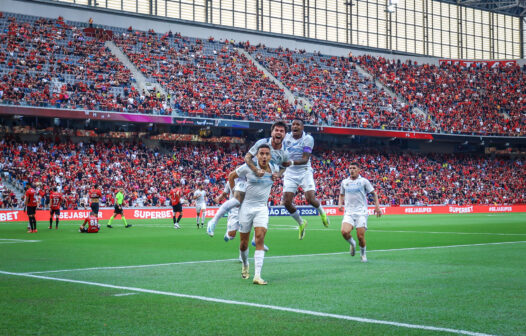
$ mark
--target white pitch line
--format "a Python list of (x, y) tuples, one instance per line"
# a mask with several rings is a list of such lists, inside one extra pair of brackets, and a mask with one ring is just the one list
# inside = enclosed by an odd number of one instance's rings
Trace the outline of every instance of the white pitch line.
[(120, 297), (124, 296), (135, 295), (139, 293), (121, 293), (119, 294), (113, 294), (113, 296)]
[(30, 240), (18, 239), (14, 239), (0, 238), (0, 242), (5, 241), (13, 242), (18, 243), (26, 243), (24, 242), (30, 243), (37, 242), (41, 242), (41, 240)]
[(493, 233), (485, 232), (487, 233), (481, 232), (439, 232), (425, 231), (395, 230), (382, 230), (372, 229), (367, 231), (372, 232), (384, 232), (388, 233), (392, 232), (397, 233), (412, 233), (433, 234), (448, 234), (469, 235), (488, 235), (509, 236), (526, 236), (526, 233), (515, 233), (517, 234), (509, 233)]
[[(56, 273), (82, 271), (99, 270), (123, 269), (140, 268), (157, 267), (177, 265), (198, 264), (206, 263), (227, 262), (238, 261), (237, 257), (232, 259), (203, 260), (199, 261), (189, 261), (165, 263), (137, 265), (117, 266), (94, 267), (86, 268), (70, 269), (56, 270), (40, 271), (21, 273), (19, 274), (35, 274)], [(440, 249), (445, 248), (451, 248), (464, 247), (479, 246), (496, 245), (511, 244), (526, 243), (526, 241), (514, 241), (512, 242), (503, 242), (487, 243), (473, 244), (455, 245), (439, 246), (417, 247), (393, 249), (375, 250), (368, 250), (368, 253), (381, 252), (391, 252), (413, 250)], [(294, 258), (302, 257), (323, 256), (327, 256), (344, 254), (348, 254), (350, 252), (331, 252), (329, 253), (306, 254), (294, 255), (266, 256), (265, 259), (271, 259)]]
[(94, 286), (124, 290), (152, 294), (176, 297), (210, 302), (244, 306), (274, 310), (314, 316), (323, 317), (373, 324), (387, 325), (405, 328), (436, 331), (473, 336), (493, 336), (489, 334), (457, 329), (438, 327), (381, 320), (320, 312), (286, 307), (231, 300), (178, 293), (172, 292), (154, 290), (132, 287), (120, 286), (102, 283), (52, 277), (42, 276), (24, 273), (17, 273), (0, 271), (0, 274), (27, 277), (46, 280), (50, 280)]

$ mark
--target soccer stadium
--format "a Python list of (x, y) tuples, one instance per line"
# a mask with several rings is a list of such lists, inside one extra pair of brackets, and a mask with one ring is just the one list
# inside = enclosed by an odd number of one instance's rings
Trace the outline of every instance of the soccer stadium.
[(0, 314), (0, 335), (526, 335), (526, 0), (0, 0)]

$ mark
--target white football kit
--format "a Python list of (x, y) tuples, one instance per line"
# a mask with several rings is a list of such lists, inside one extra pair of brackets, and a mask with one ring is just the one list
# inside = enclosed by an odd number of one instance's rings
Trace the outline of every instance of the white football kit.
[[(230, 209), (228, 214), (227, 225), (227, 232), (236, 231), (240, 230), (239, 229), (239, 207), (235, 207), (231, 209)], [(229, 184), (227, 180), (225, 185), (224, 190), (225, 193), (229, 194), (229, 200), (234, 198), (234, 193)], [(236, 180), (236, 184), (237, 186), (237, 182)]]
[(196, 190), (194, 193), (194, 197), (197, 196), (196, 203), (196, 210), (198, 213), (202, 211), (206, 211), (206, 203), (205, 201), (206, 191), (202, 190)]
[(368, 216), (367, 201), (367, 194), (373, 192), (374, 188), (368, 179), (359, 176), (354, 180), (348, 177), (342, 181), (340, 189), (340, 194), (345, 195), (344, 204), (344, 217), (342, 222), (351, 224), (356, 228), (363, 228), (367, 229), (367, 220)]
[[(301, 186), (304, 192), (309, 191), (315, 191), (315, 184), (310, 159), (305, 165), (295, 165), (287, 168), (284, 174), (283, 192), (289, 192), (296, 193), (299, 186)], [(295, 140), (292, 133), (287, 133), (284, 139), (283, 144), (291, 160), (296, 161), (303, 159), (303, 153), (312, 153), (314, 145), (314, 140), (312, 136), (304, 132), (301, 138)]]
[[(262, 227), (267, 228), (268, 224), (268, 200), (273, 183), (272, 174), (279, 172), (279, 167), (273, 163), (269, 163), (271, 169), (271, 173), (267, 172), (261, 177), (257, 177), (248, 166), (244, 164), (236, 169), (236, 172), (238, 176), (246, 178), (246, 192), (244, 200), (239, 211), (239, 223), (240, 227), (239, 232), (243, 233), (247, 233), (251, 231), (252, 227)], [(259, 168), (259, 164), (255, 165)]]

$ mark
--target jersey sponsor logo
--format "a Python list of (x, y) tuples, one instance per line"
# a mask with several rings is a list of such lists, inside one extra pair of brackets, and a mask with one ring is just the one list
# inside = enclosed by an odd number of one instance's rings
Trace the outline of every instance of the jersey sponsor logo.
[(452, 213), (460, 213), (458, 214), (465, 213), (473, 213), (473, 206), (461, 207), (455, 207), (449, 206), (449, 212)]
[(431, 207), (410, 207), (406, 207), (408, 208), (404, 208), (404, 213), (415, 214), (431, 213), (433, 212)]

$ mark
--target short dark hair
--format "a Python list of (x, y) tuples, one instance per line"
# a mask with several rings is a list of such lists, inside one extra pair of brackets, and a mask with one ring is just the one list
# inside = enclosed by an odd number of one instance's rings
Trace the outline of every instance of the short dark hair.
[(294, 117), (292, 120), (292, 122), (297, 120), (301, 122), (303, 126), (305, 124), (304, 120), (302, 118), (298, 117)]
[(273, 131), (275, 127), (283, 127), (287, 132), (287, 125), (284, 121), (280, 120), (281, 121), (277, 121), (272, 124), (271, 128), (271, 132)]
[(359, 168), (360, 168), (360, 164), (356, 161), (354, 161), (350, 163), (349, 166), (353, 166), (353, 165)]
[(258, 151), (257, 151), (259, 154), (260, 149), (265, 148), (269, 149), (270, 152), (270, 146), (267, 144), (263, 144), (258, 147)]
[(55, 187), (57, 186), (53, 187), (53, 191), (57, 192), (55, 191), (57, 191), (57, 187)]

